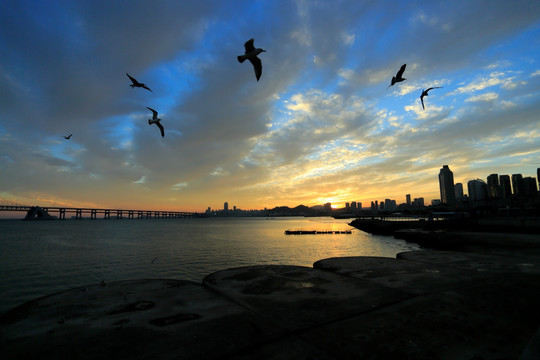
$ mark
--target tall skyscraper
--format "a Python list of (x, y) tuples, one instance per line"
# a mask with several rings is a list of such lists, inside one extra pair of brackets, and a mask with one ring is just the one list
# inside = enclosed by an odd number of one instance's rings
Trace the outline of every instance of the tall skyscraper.
[(470, 180), (467, 184), (468, 190), (468, 194), (471, 201), (481, 201), (486, 199), (487, 195), (487, 184), (483, 181), (479, 179), (475, 179), (477, 180)]
[(514, 195), (516, 195), (520, 197), (524, 195), (524, 185), (523, 178), (522, 174), (512, 174), (512, 188)]
[(488, 198), (495, 199), (501, 198), (500, 197), (500, 193), (499, 178), (498, 174), (492, 174), (487, 177), (487, 186)]
[(397, 205), (395, 200), (389, 199), (385, 199), (384, 202), (384, 209), (387, 211), (394, 211), (397, 209)]
[(510, 201), (512, 193), (511, 186), (510, 178), (509, 175), (500, 175), (499, 177), (500, 191), (500, 195), (503, 201), (507, 203)]
[(536, 181), (533, 177), (526, 177), (524, 178), (523, 179), (524, 191), (524, 195), (528, 197), (535, 197), (537, 194), (538, 190), (537, 186)]
[(410, 194), (406, 194), (406, 203), (409, 208), (411, 205), (411, 196)]
[(224, 211), (228, 211), (228, 202), (224, 202)]
[(464, 195), (463, 190), (463, 184), (461, 183), (456, 183), (454, 186), (455, 199), (457, 203), (461, 203), (463, 200)]
[(453, 172), (449, 169), (448, 165), (443, 165), (443, 168), (440, 170), (439, 177), (441, 200), (442, 203), (452, 207), (455, 206), (455, 192), (454, 185)]

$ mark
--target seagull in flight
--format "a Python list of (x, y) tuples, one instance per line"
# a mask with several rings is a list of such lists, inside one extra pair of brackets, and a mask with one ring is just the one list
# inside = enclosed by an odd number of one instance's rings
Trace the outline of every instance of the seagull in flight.
[(129, 86), (133, 88), (136, 87), (141, 87), (150, 91), (151, 92), (153, 91), (144, 84), (145, 83), (140, 83), (134, 78), (127, 73), (126, 74), (132, 82), (131, 86), (130, 84)]
[(428, 96), (428, 92), (433, 89), (440, 88), (442, 87), (430, 87), (430, 88), (423, 90), (421, 95), (420, 98), (422, 105), (423, 109), (425, 110), (424, 104), (423, 100), (424, 96)]
[(69, 140), (71, 138), (72, 134), (71, 134), (67, 136), (62, 136), (67, 140)]
[(254, 68), (257, 81), (260, 79), (262, 72), (262, 65), (261, 60), (256, 56), (261, 53), (267, 51), (260, 48), (255, 48), (254, 43), (254, 38), (251, 39), (244, 43), (245, 51), (244, 55), (237, 56), (238, 62), (243, 63), (246, 59), (251, 62)]
[(394, 85), (395, 83), (400, 82), (406, 80), (406, 79), (402, 77), (406, 67), (406, 64), (403, 64), (397, 73), (395, 77), (392, 77), (391, 83), (389, 86), (389, 87)]
[(158, 112), (155, 110), (151, 108), (147, 107), (151, 112), (152, 110), (153, 115), (152, 119), (148, 119), (148, 120), (149, 125), (155, 124), (159, 127), (161, 134), (162, 137), (164, 137), (164, 129), (160, 122), (162, 120), (158, 118)]

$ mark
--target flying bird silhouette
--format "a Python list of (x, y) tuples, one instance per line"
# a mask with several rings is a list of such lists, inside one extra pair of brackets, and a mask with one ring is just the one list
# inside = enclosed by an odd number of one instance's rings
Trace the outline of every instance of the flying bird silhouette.
[(395, 77), (392, 77), (391, 83), (389, 86), (389, 87), (394, 85), (395, 83), (400, 82), (406, 80), (406, 79), (402, 77), (406, 67), (406, 64), (403, 64), (397, 73)]
[(134, 78), (127, 73), (126, 74), (132, 82), (131, 86), (130, 84), (129, 86), (133, 88), (136, 87), (141, 87), (150, 91), (153, 92), (150, 88), (147, 87), (144, 83), (140, 83)]
[(422, 105), (423, 109), (425, 110), (424, 102), (423, 100), (424, 96), (428, 96), (428, 92), (433, 89), (440, 88), (442, 87), (430, 87), (430, 88), (423, 90), (421, 95), (420, 98)]
[(71, 134), (67, 136), (62, 136), (67, 140), (69, 140), (71, 138), (72, 134)]
[(260, 48), (255, 48), (254, 43), (254, 38), (249, 40), (244, 44), (245, 50), (245, 54), (243, 55), (237, 56), (238, 62), (243, 63), (246, 59), (251, 62), (254, 68), (257, 81), (260, 79), (262, 72), (262, 65), (261, 60), (256, 56), (261, 53), (267, 51)]
[(151, 108), (147, 107), (151, 112), (152, 110), (153, 115), (152, 119), (148, 119), (148, 120), (149, 125), (155, 124), (159, 127), (161, 134), (162, 137), (164, 137), (164, 129), (160, 122), (162, 120), (158, 118), (158, 112), (155, 110)]

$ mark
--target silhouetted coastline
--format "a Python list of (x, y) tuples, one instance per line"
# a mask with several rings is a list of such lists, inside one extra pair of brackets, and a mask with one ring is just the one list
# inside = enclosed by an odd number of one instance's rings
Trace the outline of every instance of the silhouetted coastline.
[(442, 230), (453, 231), (488, 232), (513, 233), (536, 234), (540, 233), (540, 217), (494, 217), (472, 218), (463, 217), (455, 219), (451, 218), (444, 220), (436, 220), (424, 219), (399, 221), (399, 217), (387, 216), (373, 216), (371, 217), (364, 217), (353, 220), (350, 225), (368, 233), (384, 235), (393, 235), (397, 231), (405, 229), (414, 229), (428, 231)]
[(393, 235), (396, 239), (400, 239), (417, 244), (423, 247), (442, 250), (467, 251), (479, 252), (490, 251), (528, 251), (531, 255), (540, 256), (540, 217), (500, 217), (462, 218), (442, 220), (426, 220), (422, 219), (416, 220), (400, 221), (374, 217), (372, 218), (359, 218), (352, 221), (350, 225), (368, 233), (380, 235)]

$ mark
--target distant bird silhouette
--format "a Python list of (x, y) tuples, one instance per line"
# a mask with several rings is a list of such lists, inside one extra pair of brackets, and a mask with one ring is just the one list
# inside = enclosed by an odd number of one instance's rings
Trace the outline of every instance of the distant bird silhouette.
[(127, 73), (126, 74), (132, 82), (131, 86), (130, 84), (129, 86), (133, 88), (136, 87), (141, 87), (148, 90), (152, 92), (153, 91), (144, 84), (145, 83), (140, 83), (134, 78)]
[(162, 120), (158, 118), (158, 112), (155, 110), (151, 108), (147, 107), (151, 112), (152, 110), (153, 115), (152, 119), (148, 119), (148, 120), (149, 125), (155, 124), (159, 127), (161, 134), (162, 137), (164, 137), (164, 129), (160, 122)]
[(246, 59), (251, 62), (254, 68), (257, 81), (260, 79), (262, 72), (262, 65), (261, 60), (256, 56), (261, 53), (267, 51), (260, 48), (254, 48), (254, 38), (249, 40), (244, 44), (245, 50), (245, 54), (243, 55), (237, 56), (238, 62), (243, 63)]
[(72, 134), (71, 134), (67, 136), (62, 136), (67, 140), (69, 140), (71, 138)]
[(423, 90), (421, 95), (420, 98), (422, 105), (423, 109), (425, 110), (424, 104), (423, 100), (424, 96), (428, 96), (428, 92), (433, 89), (440, 88), (442, 87), (430, 87), (430, 88)]
[(392, 77), (391, 83), (389, 86), (389, 87), (394, 85), (395, 83), (400, 82), (406, 80), (406, 79), (402, 77), (406, 67), (406, 64), (403, 64), (397, 73), (395, 77)]

